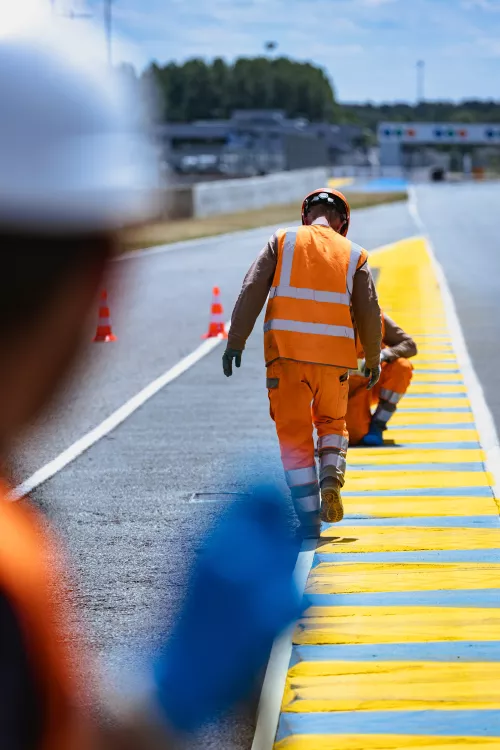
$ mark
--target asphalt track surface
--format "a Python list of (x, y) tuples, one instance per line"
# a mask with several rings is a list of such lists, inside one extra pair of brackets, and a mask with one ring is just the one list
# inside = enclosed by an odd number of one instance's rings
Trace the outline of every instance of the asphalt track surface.
[[(259, 323), (244, 355), (243, 366), (229, 382), (221, 375), (221, 346), (154, 397), (124, 423), (34, 493), (34, 498), (48, 513), (67, 541), (79, 585), (78, 594), (93, 646), (112, 667), (160, 624), (167, 627), (174, 616), (182, 593), (187, 565), (195, 553), (205, 526), (220, 506), (216, 503), (191, 503), (193, 493), (238, 492), (250, 478), (283, 480), (274, 430), (269, 418), (262, 360), (262, 340)], [(206, 326), (212, 285), (219, 284), (228, 317), (245, 271), (271, 232), (272, 228), (178, 245), (166, 252), (140, 256), (116, 263), (116, 276), (110, 294), (117, 345), (89, 345), (90, 367), (81, 368), (77, 374), (81, 391), (68, 390), (57, 406), (56, 417), (41, 423), (24, 444), (17, 461), (18, 479), (25, 478), (102, 420), (143, 387), (196, 347)], [(421, 186), (417, 191), (420, 213), (451, 285), (471, 356), (485, 388), (487, 399), (498, 424), (500, 405), (494, 383), (491, 348), (495, 341), (497, 266), (500, 262), (494, 233), (499, 187), (494, 184), (464, 186)], [(350, 237), (370, 249), (419, 233), (405, 205), (399, 204), (356, 212)], [(252, 721), (242, 716), (211, 728), (199, 746), (249, 749), (253, 733)]]

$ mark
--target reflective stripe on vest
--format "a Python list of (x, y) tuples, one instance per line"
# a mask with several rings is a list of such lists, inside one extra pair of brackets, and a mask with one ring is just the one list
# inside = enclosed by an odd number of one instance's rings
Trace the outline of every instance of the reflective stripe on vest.
[(290, 320), (273, 319), (264, 324), (264, 333), (268, 332), (272, 330), (286, 331), (327, 336), (348, 338), (354, 340), (354, 330), (342, 326), (338, 326), (316, 323), (308, 323)]

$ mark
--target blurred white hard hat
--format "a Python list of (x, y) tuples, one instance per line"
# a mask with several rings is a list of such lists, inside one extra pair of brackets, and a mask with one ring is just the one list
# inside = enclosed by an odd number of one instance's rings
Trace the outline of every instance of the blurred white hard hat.
[[(129, 101), (106, 66), (99, 66), (85, 60), (85, 55), (71, 54), (71, 40), (66, 29), (64, 37), (42, 26), (36, 29), (14, 31), (0, 38), (0, 228), (30, 231), (71, 232), (111, 230), (142, 221), (156, 213), (155, 197), (160, 183), (156, 149), (139, 127), (136, 114), (139, 103)], [(81, 30), (78, 47), (82, 47)]]

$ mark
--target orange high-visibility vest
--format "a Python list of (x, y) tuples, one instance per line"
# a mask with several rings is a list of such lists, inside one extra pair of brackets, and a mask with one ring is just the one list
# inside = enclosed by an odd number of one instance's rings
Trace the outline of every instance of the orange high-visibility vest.
[(8, 599), (16, 615), (23, 634), (28, 656), (40, 693), (43, 727), (41, 750), (87, 750), (90, 746), (90, 723), (84, 719), (84, 712), (79, 704), (84, 691), (79, 689), (79, 680), (72, 665), (81, 657), (75, 642), (67, 643), (68, 630), (65, 624), (64, 606), (68, 593), (63, 588), (61, 581), (62, 571), (58, 571), (57, 551), (45, 531), (35, 511), (24, 503), (7, 500), (8, 489), (0, 484), (0, 590)]
[(264, 341), (266, 365), (279, 358), (350, 368), (357, 368), (355, 336), (350, 307), (354, 276), (356, 272), (367, 260), (367, 251), (324, 225), (312, 225), (278, 231), (278, 261), (267, 307), (264, 328)]

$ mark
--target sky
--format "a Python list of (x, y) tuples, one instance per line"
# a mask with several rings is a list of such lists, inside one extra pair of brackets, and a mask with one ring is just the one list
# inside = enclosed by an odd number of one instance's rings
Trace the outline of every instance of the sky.
[[(114, 54), (116, 60), (128, 60), (140, 70), (153, 60), (161, 64), (171, 60), (180, 62), (192, 57), (210, 58), (221, 56), (230, 62), (239, 56), (255, 56), (263, 53), (265, 41), (278, 42), (278, 54), (313, 62), (326, 69), (340, 101), (415, 101), (417, 89), (416, 62), (425, 60), (425, 95), (427, 99), (500, 98), (500, 0), (113, 0)], [(103, 0), (55, 0), (58, 6), (91, 11), (97, 24), (101, 22)]]

